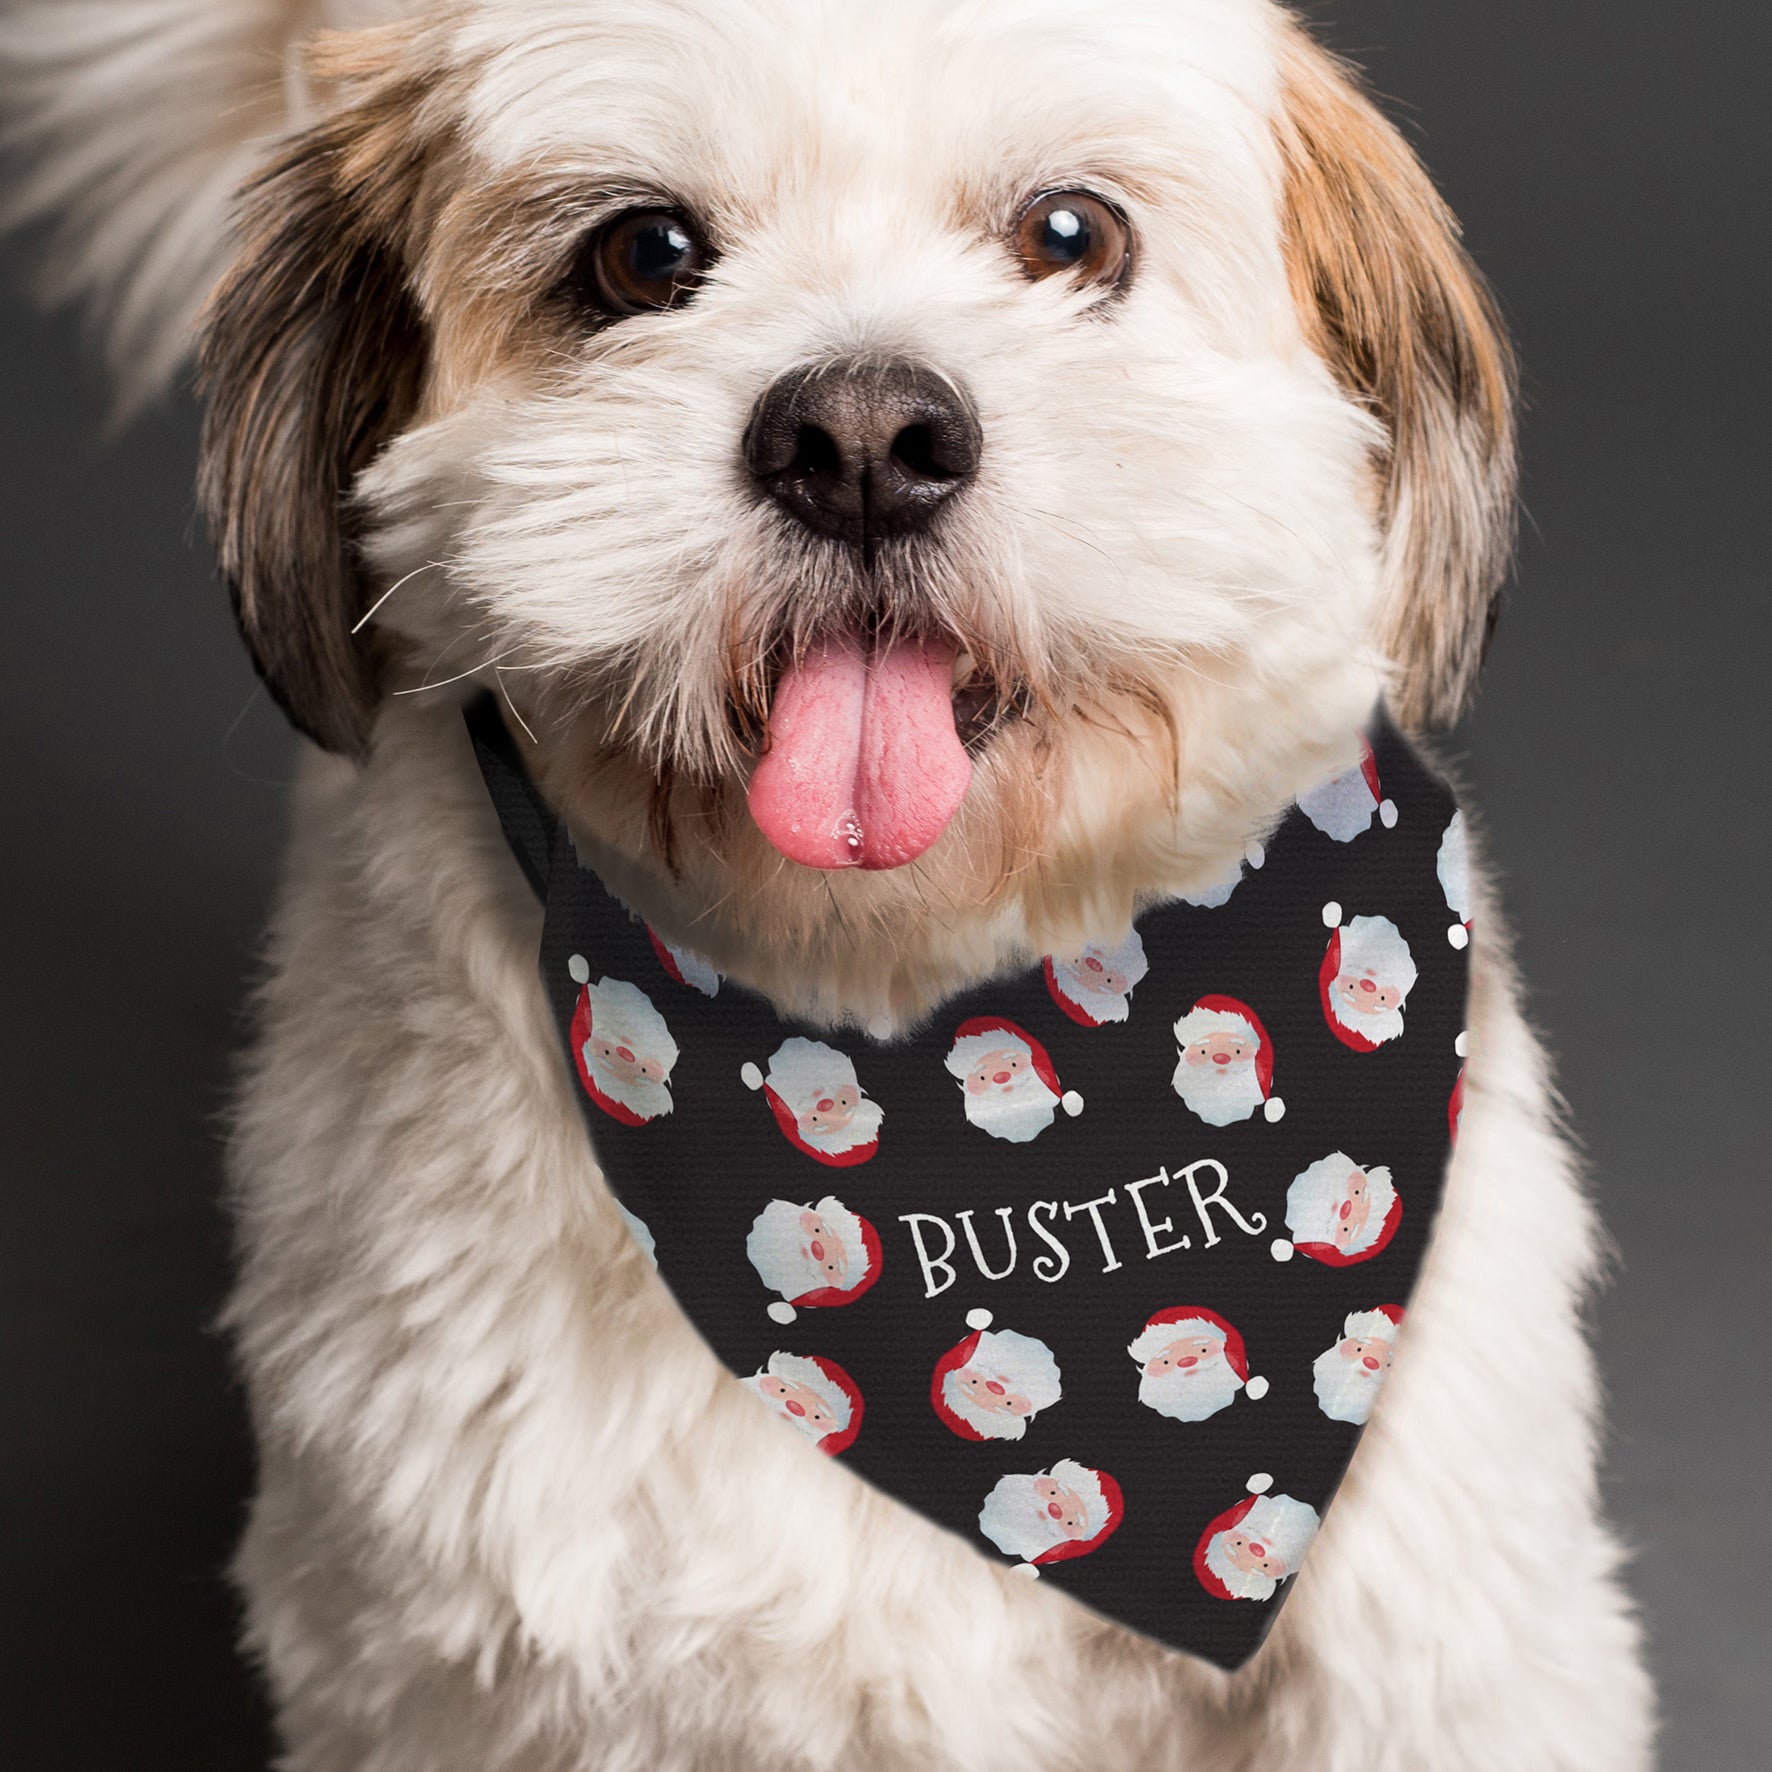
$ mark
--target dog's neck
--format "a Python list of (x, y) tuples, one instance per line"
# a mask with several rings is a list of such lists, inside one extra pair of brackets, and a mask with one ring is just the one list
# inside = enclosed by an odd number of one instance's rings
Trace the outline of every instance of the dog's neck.
[(1264, 840), (1296, 795), (1352, 764), (1360, 728), (1379, 691), (1371, 666), (1351, 659), (1257, 731), (1231, 713), (1249, 687), (1235, 680), (1189, 684), (1186, 699), (1164, 710), (1125, 702), (1092, 721), (1070, 721), (1062, 753), (1030, 726), (1002, 734), (978, 761), (985, 791), (924, 858), (897, 870), (828, 873), (796, 866), (770, 848), (747, 816), (739, 783), (672, 806), (668, 859), (661, 849), (654, 780), (631, 759), (602, 750), (572, 721), (512, 722), (519, 749), (543, 794), (565, 818), (584, 861), (668, 940), (697, 950), (728, 976), (766, 995), (785, 1014), (828, 1025), (854, 1024), (882, 1037), (911, 1026), (957, 992), (1002, 970), (1120, 936), (1146, 904), (1215, 886), (1235, 874), (1250, 844)]

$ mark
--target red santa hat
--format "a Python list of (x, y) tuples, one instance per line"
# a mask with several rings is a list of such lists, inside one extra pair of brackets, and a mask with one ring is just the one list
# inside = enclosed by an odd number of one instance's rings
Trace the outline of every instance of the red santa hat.
[(1359, 739), (1360, 749), (1360, 768), (1382, 824), (1385, 829), (1394, 828), (1398, 821), (1398, 811), (1395, 803), (1384, 796), (1375, 757), (1368, 741), (1363, 734)]
[(1256, 1044), (1255, 1074), (1264, 1105), (1264, 1118), (1271, 1123), (1279, 1120), (1285, 1112), (1285, 1102), (1273, 1093), (1274, 1048), (1264, 1026), (1253, 1010), (1240, 1000), (1225, 995), (1206, 995), (1197, 999), (1191, 1010), (1176, 1022), (1173, 1032), (1178, 1044), (1183, 1047), (1217, 1032), (1241, 1033)]
[(1223, 1341), (1225, 1361), (1240, 1381), (1246, 1385), (1249, 1379), (1248, 1363), (1244, 1343), (1239, 1331), (1225, 1319), (1209, 1309), (1193, 1306), (1180, 1306), (1159, 1311), (1149, 1318), (1140, 1334), (1128, 1347), (1128, 1354), (1142, 1365), (1175, 1340), (1198, 1334), (1217, 1337)]
[(1458, 1073), (1448, 1104), (1448, 1118), (1451, 1143), (1456, 1146), (1461, 1127), (1465, 1073), (1462, 1066)]
[(709, 997), (717, 996), (722, 976), (710, 960), (693, 949), (672, 946), (649, 924), (645, 924), (646, 931), (653, 950), (663, 970), (675, 982)]
[(1406, 1314), (1403, 1307), (1391, 1303), (1348, 1314), (1344, 1322), (1343, 1339), (1378, 1340), (1393, 1342)]
[(951, 1075), (963, 1079), (978, 1060), (1012, 1041), (1026, 1048), (1033, 1071), (1070, 1116), (1074, 1117), (1083, 1111), (1083, 1098), (1076, 1092), (1063, 1090), (1050, 1056), (1042, 1044), (1013, 1021), (997, 1016), (980, 1016), (967, 1019), (957, 1029), (945, 1065)]

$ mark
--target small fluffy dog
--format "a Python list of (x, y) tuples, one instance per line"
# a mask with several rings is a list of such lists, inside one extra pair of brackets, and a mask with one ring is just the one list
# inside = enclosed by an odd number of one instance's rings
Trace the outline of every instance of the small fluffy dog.
[[(27, 0), (4, 23), (0, 89), (27, 162), (15, 212), (59, 219), (52, 291), (98, 302), (126, 401), (167, 381), (198, 331), (207, 407), (201, 488), (245, 636), (269, 689), (311, 740), (232, 1149), (241, 1273), (229, 1313), (262, 1447), (261, 1482), (237, 1570), (293, 1772), (587, 1772), (591, 1768), (1125, 1768), (1627, 1772), (1648, 1763), (1650, 1698), (1595, 1488), (1596, 1379), (1578, 1318), (1599, 1249), (1488, 897), (1480, 896), (1464, 1121), (1443, 1216), (1384, 1402), (1269, 1646), (1235, 1677), (1162, 1650), (997, 1567), (782, 1434), (717, 1364), (638, 1253), (592, 1159), (534, 970), (539, 913), (502, 844), (458, 712), (470, 689), (496, 690), (538, 782), (656, 927), (803, 1017), (890, 1033), (976, 980), (1124, 928), (1136, 905), (1222, 883), (1250, 830), (1352, 761), (1353, 738), (1379, 694), (1417, 732), (1455, 717), (1477, 676), (1512, 522), (1512, 375), (1493, 311), (1424, 172), (1341, 66), (1267, 0)], [(843, 671), (893, 673), (918, 723), (952, 714), (968, 773), (839, 756), (834, 784), (773, 786), (759, 764), (773, 715)], [(795, 824), (865, 777), (858, 827), (812, 843)]]

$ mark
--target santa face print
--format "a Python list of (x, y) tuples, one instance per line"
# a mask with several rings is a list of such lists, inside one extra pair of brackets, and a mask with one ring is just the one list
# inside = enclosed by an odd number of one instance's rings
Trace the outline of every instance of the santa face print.
[(1195, 1572), (1205, 1589), (1219, 1599), (1265, 1601), (1273, 1597), (1282, 1582), (1296, 1574), (1321, 1522), (1315, 1509), (1289, 1496), (1262, 1494), (1245, 1501), (1212, 1522), (1202, 1536), (1195, 1554)]
[(1394, 1360), (1394, 1340), (1402, 1313), (1399, 1307), (1386, 1307), (1382, 1310), (1356, 1313), (1347, 1319), (1341, 1339), (1317, 1358), (1313, 1367), (1313, 1385), (1321, 1411), (1331, 1419), (1364, 1426)]
[(1018, 1440), (1024, 1436), (1034, 1416), (1061, 1400), (1061, 1375), (1051, 1350), (1043, 1341), (1008, 1330), (976, 1332), (941, 1356), (932, 1378), (931, 1401), (937, 1417), (957, 1436), (970, 1440)]
[(1150, 1321), (1127, 1351), (1140, 1368), (1139, 1400), (1142, 1405), (1170, 1419), (1186, 1422), (1204, 1421), (1229, 1406), (1245, 1387), (1247, 1372), (1241, 1336), (1221, 1318), (1190, 1306), (1161, 1313)]
[(1269, 1095), (1271, 1057), (1261, 1025), (1247, 1006), (1229, 997), (1204, 997), (1173, 1027), (1179, 1056), (1172, 1080), (1175, 1092), (1197, 1117), (1209, 1125), (1221, 1127), (1251, 1119), (1260, 1109), (1270, 1119), (1278, 1119), (1281, 1108)]
[(1123, 1506), (1119, 1488), (1108, 1475), (1067, 1459), (1054, 1464), (1048, 1471), (1002, 1477), (987, 1497), (979, 1516), (979, 1531), (1005, 1553), (1033, 1566), (1093, 1552), (1118, 1528)]
[(746, 1244), (746, 1254), (764, 1285), (795, 1307), (825, 1308), (846, 1305), (863, 1295), (878, 1280), (881, 1263), (880, 1243), (873, 1226), (831, 1195), (811, 1206), (780, 1200), (772, 1201), (753, 1223)]
[(846, 1055), (825, 1043), (797, 1036), (784, 1042), (771, 1057), (766, 1077), (753, 1064), (743, 1067), (743, 1079), (750, 1087), (762, 1087), (785, 1138), (803, 1153), (831, 1166), (850, 1167), (870, 1159), (877, 1150), (884, 1113), (879, 1104), (865, 1097), (853, 1064)]
[(831, 1360), (778, 1353), (772, 1355), (765, 1369), (742, 1381), (780, 1420), (817, 1445), (820, 1451), (834, 1455), (853, 1443), (859, 1430), (862, 1412), (861, 1395), (850, 1376)]
[(1081, 1111), (1080, 1097), (1060, 1097), (1046, 1050), (1015, 1024), (984, 1019), (963, 1023), (945, 1060), (947, 1070), (959, 1081), (968, 1123), (1007, 1142), (1026, 1143), (1051, 1126), (1061, 1102), (1069, 1112)]
[(1113, 947), (1091, 944), (1071, 956), (1048, 956), (1043, 965), (1048, 990), (1057, 1006), (1075, 1023), (1091, 1028), (1129, 1019), (1131, 993), (1149, 970), (1141, 939), (1135, 931)]
[(679, 1052), (664, 1020), (645, 993), (626, 981), (604, 978), (594, 985), (588, 982), (588, 964), (575, 955), (571, 973), (582, 985), (571, 1031), (576, 1068), (588, 1095), (606, 1114), (626, 1125), (641, 1125), (671, 1111), (672, 1101), (668, 1085)]
[[(1417, 969), (1407, 943), (1394, 924), (1384, 917), (1359, 916), (1333, 934), (1320, 971), (1320, 991), (1327, 1023), (1342, 1044), (1367, 1053), (1403, 1035), (1406, 1000), (1417, 979)], [(1325, 910), (1325, 919), (1340, 912), (1336, 905)]]
[(1401, 1204), (1387, 1168), (1361, 1166), (1339, 1152), (1314, 1164), (1294, 1179), (1287, 1192), (1286, 1222), (1298, 1251), (1331, 1265), (1347, 1265), (1374, 1257), (1388, 1244), (1401, 1217)]

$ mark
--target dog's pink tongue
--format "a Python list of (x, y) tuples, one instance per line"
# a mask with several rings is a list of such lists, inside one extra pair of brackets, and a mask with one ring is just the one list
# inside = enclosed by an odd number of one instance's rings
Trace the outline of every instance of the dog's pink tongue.
[(764, 835), (789, 859), (812, 868), (890, 869), (912, 861), (935, 841), (955, 813), (970, 784), (971, 763), (956, 732), (952, 703), (953, 645), (905, 640), (870, 643), (846, 636), (819, 642), (785, 672), (773, 698), (767, 751), (755, 770), (749, 790), (749, 810)]

